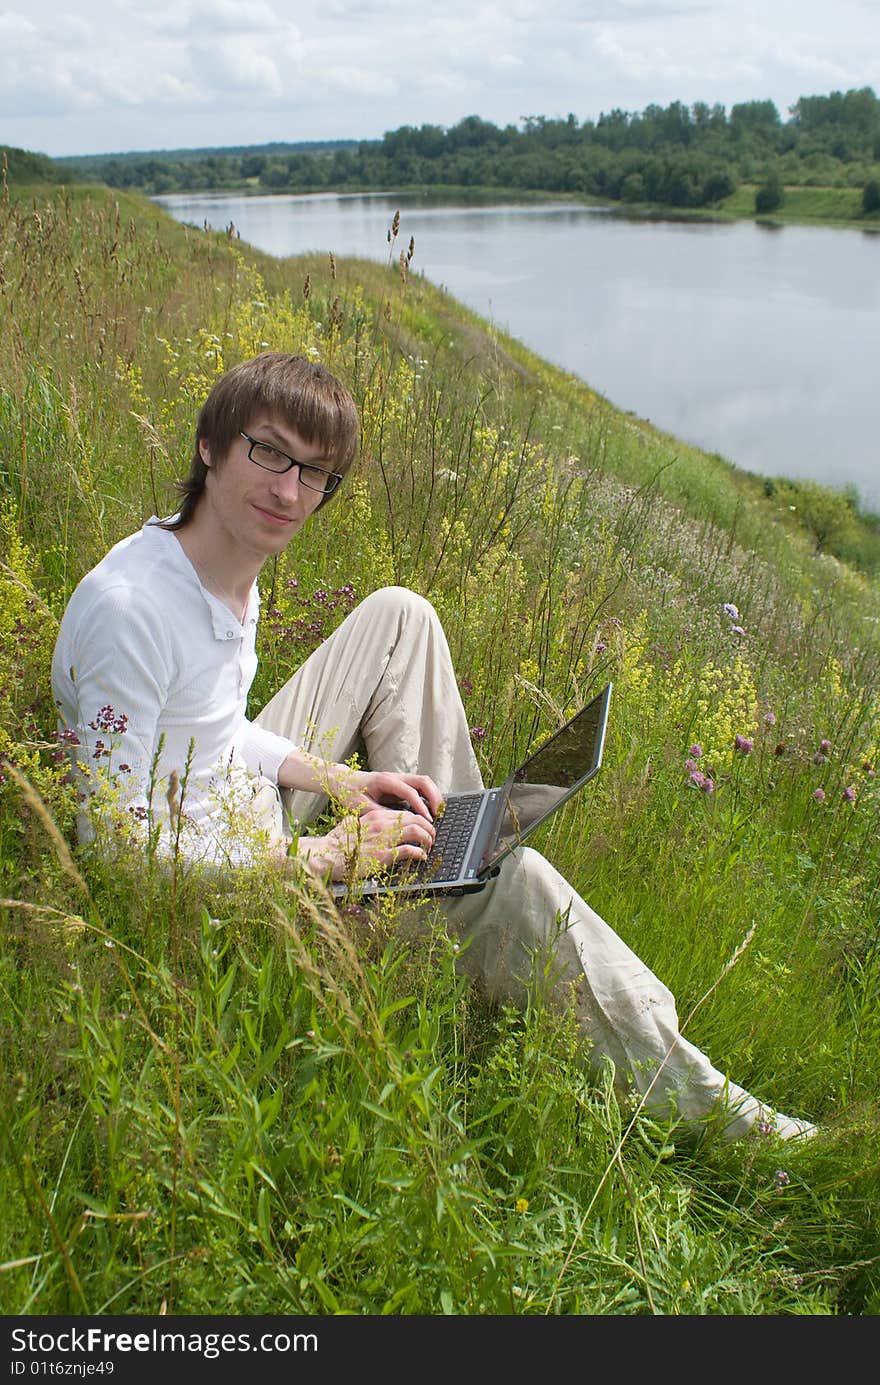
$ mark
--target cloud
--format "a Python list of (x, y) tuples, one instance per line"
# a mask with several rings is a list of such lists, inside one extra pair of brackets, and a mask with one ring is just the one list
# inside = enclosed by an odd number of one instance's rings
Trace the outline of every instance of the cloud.
[(25, 43), (37, 34), (36, 26), (22, 15), (15, 12), (8, 11), (0, 13), (0, 40), (4, 43)]
[(140, 5), (130, 4), (128, 10), (155, 33), (176, 36), (189, 33), (208, 35), (225, 32), (241, 34), (270, 33), (284, 24), (267, 0), (191, 0), (178, 5), (143, 10)]
[(442, 7), (416, 6), (412, 0), (326, 0), (318, 6), (292, 5), (286, 0), (86, 0), (13, 1), (0, 15), (0, 102), (5, 138), (50, 152), (78, 153), (91, 149), (155, 148), (161, 117), (174, 147), (251, 143), (280, 138), (372, 138), (400, 124), (452, 125), (471, 112), (502, 125), (519, 119), (524, 111), (591, 119), (615, 107), (635, 111), (652, 102), (704, 100), (729, 106), (738, 100), (770, 98), (782, 109), (804, 94), (869, 85), (880, 91), (880, 55), (873, 36), (876, 0), (728, 0), (445, 0)]
[(389, 76), (361, 67), (342, 65), (332, 65), (322, 72), (318, 81), (328, 87), (363, 95), (386, 97), (394, 96), (398, 89), (396, 80)]

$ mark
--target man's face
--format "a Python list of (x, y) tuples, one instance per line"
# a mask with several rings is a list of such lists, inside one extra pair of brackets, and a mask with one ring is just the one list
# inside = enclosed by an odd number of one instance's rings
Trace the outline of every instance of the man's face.
[[(214, 527), (216, 539), (222, 543), (232, 542), (262, 562), (268, 557), (281, 552), (321, 502), (322, 493), (302, 485), (298, 466), (283, 472), (270, 471), (250, 460), (248, 441), (239, 435), (233, 442), (225, 458), (215, 459), (203, 438), (199, 444), (202, 459), (208, 469), (200, 519)], [(259, 414), (252, 419), (244, 430), (254, 439), (269, 445), (288, 457), (332, 471), (333, 463), (325, 457), (320, 446), (304, 442), (290, 426), (266, 414)]]

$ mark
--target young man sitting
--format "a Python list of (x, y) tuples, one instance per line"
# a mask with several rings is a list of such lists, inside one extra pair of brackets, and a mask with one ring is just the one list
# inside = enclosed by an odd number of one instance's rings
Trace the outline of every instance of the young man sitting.
[[(78, 739), (77, 760), (87, 790), (79, 825), (81, 838), (90, 836), (102, 765), (114, 778), (116, 805), (135, 829), (157, 831), (164, 847), (216, 868), (258, 861), (261, 849), (286, 857), (293, 840), (304, 863), (323, 878), (342, 879), (351, 869), (354, 843), (364, 872), (426, 855), (435, 837), (434, 821), (445, 792), (483, 787), (445, 636), (431, 604), (399, 586), (378, 590), (361, 602), (254, 719), (247, 720), (246, 703), (257, 665), (258, 574), (339, 489), (356, 455), (359, 423), (352, 397), (335, 376), (303, 357), (266, 352), (231, 369), (216, 382), (198, 416), (193, 456), (179, 511), (165, 522), (155, 518), (115, 546), (77, 586), (61, 623), (51, 676), (62, 727)], [(462, 940), (462, 961), (493, 997), (523, 1003), (533, 968), (552, 958), (552, 1002), (573, 1007), (591, 1065), (611, 1059), (620, 1091), (637, 1093), (654, 1116), (678, 1120), (693, 1135), (712, 1127), (727, 1141), (760, 1131), (786, 1140), (815, 1132), (812, 1124), (777, 1113), (731, 1082), (679, 1032), (674, 997), (543, 856), (523, 846), (505, 860), (497, 877), (476, 893), (440, 901), (450, 928)], [(303, 832), (329, 801), (342, 806), (337, 823), (322, 835)], [(369, 768), (355, 771), (343, 762), (362, 748)]]

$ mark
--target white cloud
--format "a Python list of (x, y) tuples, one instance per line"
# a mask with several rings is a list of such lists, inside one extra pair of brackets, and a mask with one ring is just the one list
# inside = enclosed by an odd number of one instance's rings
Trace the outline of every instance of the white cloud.
[(7, 43), (25, 42), (37, 34), (36, 26), (22, 15), (14, 12), (1, 12), (0, 17), (0, 41)]
[(129, 6), (133, 18), (140, 13), (146, 26), (154, 32), (174, 36), (187, 33), (206, 36), (222, 32), (251, 34), (256, 33), (271, 33), (285, 22), (279, 18), (273, 7), (264, 0), (195, 0), (182, 4), (150, 9), (143, 13), (134, 5)]
[(359, 67), (347, 65), (332, 65), (320, 73), (316, 79), (318, 84), (325, 84), (329, 87), (362, 95), (376, 96), (384, 98), (394, 96), (398, 88), (396, 80), (389, 76)]
[(504, 125), (528, 112), (592, 119), (615, 107), (637, 111), (651, 102), (703, 100), (728, 106), (745, 99), (772, 98), (783, 111), (801, 95), (868, 85), (880, 92), (880, 31), (875, 0), (717, 0), (446, 0), (442, 7), (417, 7), (409, 0), (333, 0), (307, 7), (284, 0), (187, 0), (154, 4), (136, 0), (78, 0), (27, 6), (20, 0), (0, 13), (0, 107), (7, 141), (53, 153), (251, 143), (280, 138), (370, 138), (403, 123), (451, 125), (471, 113)]

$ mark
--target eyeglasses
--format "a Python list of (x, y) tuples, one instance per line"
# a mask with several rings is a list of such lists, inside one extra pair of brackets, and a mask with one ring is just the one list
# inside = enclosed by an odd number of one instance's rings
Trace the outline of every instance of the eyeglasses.
[(249, 443), (248, 456), (251, 461), (263, 468), (277, 474), (284, 474), (296, 466), (299, 470), (299, 481), (307, 488), (328, 495), (333, 492), (342, 479), (342, 475), (300, 461), (282, 452), (270, 444), (261, 441), (242, 431), (241, 436)]

